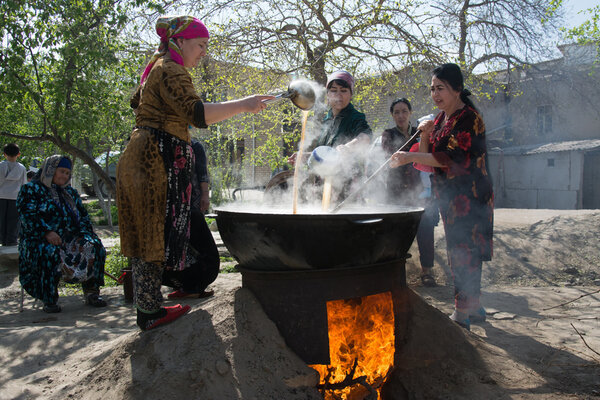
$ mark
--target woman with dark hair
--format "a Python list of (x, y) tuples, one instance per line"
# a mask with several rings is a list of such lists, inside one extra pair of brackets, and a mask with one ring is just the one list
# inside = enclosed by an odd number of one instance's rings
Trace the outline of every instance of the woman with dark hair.
[[(352, 159), (351, 163), (344, 165), (344, 171), (340, 170), (339, 178), (336, 185), (339, 191), (339, 199), (343, 199), (349, 193), (351, 184), (362, 172), (363, 153), (360, 152), (366, 149), (371, 140), (372, 131), (366, 120), (365, 114), (357, 110), (351, 103), (354, 92), (354, 78), (348, 71), (340, 70), (329, 75), (326, 85), (327, 95), (327, 102), (330, 107), (323, 120), (323, 129), (321, 135), (307, 146), (306, 159), (310, 156), (310, 151), (319, 146), (327, 146), (335, 148), (347, 159)], [(296, 152), (288, 160), (292, 165), (296, 163)]]
[(91, 222), (77, 191), (70, 186), (72, 164), (70, 158), (59, 155), (55, 155), (46, 159), (32, 181), (22, 186), (17, 199), (17, 207), (21, 224), (19, 248), (19, 279), (24, 289), (32, 296), (43, 301), (44, 305), (43, 310), (48, 313), (56, 313), (61, 311), (58, 301), (58, 285), (60, 278), (69, 283), (81, 283), (86, 303), (95, 307), (103, 307), (107, 305), (99, 294), (99, 288), (104, 285), (104, 268), (106, 253), (101, 241), (93, 231)]
[(455, 290), (455, 310), (450, 319), (469, 330), (471, 322), (485, 320), (485, 311), (480, 304), (482, 261), (491, 261), (492, 253), (493, 219), (493, 188), (487, 164), (487, 153), (484, 121), (468, 96), (472, 95), (465, 87), (462, 73), (457, 64), (443, 64), (432, 71), (431, 98), (440, 110), (434, 121), (423, 121), (418, 128), (422, 131), (419, 152), (396, 152), (389, 166), (396, 167), (412, 162), (433, 167), (432, 188), (438, 202), (445, 230), (449, 264), (453, 274)]
[[(417, 129), (413, 127), (410, 120), (412, 113), (412, 107), (410, 101), (405, 98), (399, 98), (392, 102), (390, 108), (390, 112), (395, 123), (395, 127), (384, 130), (381, 136), (381, 145), (387, 159), (411, 138)], [(418, 195), (421, 184), (418, 170), (411, 165), (408, 165), (389, 171), (387, 182), (387, 192), (388, 200), (397, 203), (414, 203)]]
[[(437, 286), (432, 271), (434, 260), (434, 227), (439, 223), (439, 215), (437, 207), (431, 196), (429, 188), (429, 174), (418, 170), (411, 165), (406, 165), (389, 170), (386, 182), (387, 203), (409, 206), (422, 206), (426, 208), (422, 216), (417, 233), (417, 240), (419, 251), (419, 258), (421, 266), (421, 273), (420, 278), (423, 285), (429, 287)], [(391, 103), (390, 111), (396, 127), (385, 130), (381, 136), (381, 145), (386, 158), (390, 157), (416, 133), (418, 128), (411, 126), (412, 106), (409, 100), (405, 98), (398, 98)], [(425, 188), (423, 182), (427, 184)]]
[(355, 109), (351, 102), (354, 92), (354, 78), (349, 72), (341, 70), (335, 72), (329, 76), (326, 86), (327, 92), (327, 101), (330, 108), (323, 121), (324, 127), (324, 131), (313, 146), (330, 146), (342, 151), (346, 150), (350, 150), (360, 144), (368, 144), (371, 138), (372, 132), (367, 122), (364, 114)]

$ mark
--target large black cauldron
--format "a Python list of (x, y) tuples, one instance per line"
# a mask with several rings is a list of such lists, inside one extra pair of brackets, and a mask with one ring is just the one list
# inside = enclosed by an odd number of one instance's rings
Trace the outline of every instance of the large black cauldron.
[(404, 259), (415, 237), (423, 208), (388, 206), (380, 209), (369, 210), (365, 207), (348, 208), (336, 214), (324, 213), (303, 213), (279, 212), (267, 209), (233, 208), (216, 209), (218, 226), (223, 242), (243, 269), (281, 271), (338, 268), (362, 266)]

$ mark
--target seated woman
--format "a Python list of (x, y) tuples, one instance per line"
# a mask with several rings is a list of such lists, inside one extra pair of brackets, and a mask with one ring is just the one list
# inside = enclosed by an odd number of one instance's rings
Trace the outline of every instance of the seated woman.
[(17, 207), (21, 224), (19, 248), (19, 276), (22, 287), (34, 298), (42, 300), (44, 304), (43, 310), (48, 313), (56, 313), (61, 311), (58, 301), (58, 285), (60, 278), (69, 283), (81, 283), (86, 303), (95, 307), (104, 307), (107, 303), (99, 296), (99, 287), (104, 285), (104, 268), (106, 253), (101, 241), (93, 231), (91, 222), (77, 191), (70, 186), (72, 162), (69, 158), (59, 155), (54, 155), (46, 159), (32, 181), (22, 186), (17, 199)]

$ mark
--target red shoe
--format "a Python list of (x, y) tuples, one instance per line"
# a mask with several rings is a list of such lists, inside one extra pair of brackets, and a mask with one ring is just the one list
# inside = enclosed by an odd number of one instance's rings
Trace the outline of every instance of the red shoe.
[(178, 304), (178, 305), (170, 307), (165, 307), (166, 315), (160, 318), (154, 320), (148, 321), (147, 325), (145, 330), (153, 329), (157, 327), (171, 322), (177, 319), (187, 313), (191, 308), (189, 305), (182, 306)]

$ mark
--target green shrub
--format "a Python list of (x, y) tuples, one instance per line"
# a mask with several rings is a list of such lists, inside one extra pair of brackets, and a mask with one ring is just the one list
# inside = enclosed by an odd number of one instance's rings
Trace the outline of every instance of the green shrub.
[[(111, 250), (107, 255), (105, 266), (105, 271), (109, 273), (118, 278), (119, 278), (122, 273), (122, 269), (127, 269), (129, 266), (128, 258), (121, 253), (120, 244), (116, 243)], [(105, 277), (105, 286), (116, 286), (119, 284), (109, 277)]]
[[(98, 200), (93, 200), (88, 202), (84, 203), (84, 206), (88, 212), (88, 213), (93, 224), (98, 225), (107, 225), (108, 221), (103, 212)], [(118, 213), (117, 208), (115, 204), (111, 204), (111, 213), (112, 217), (113, 225), (118, 225)]]

